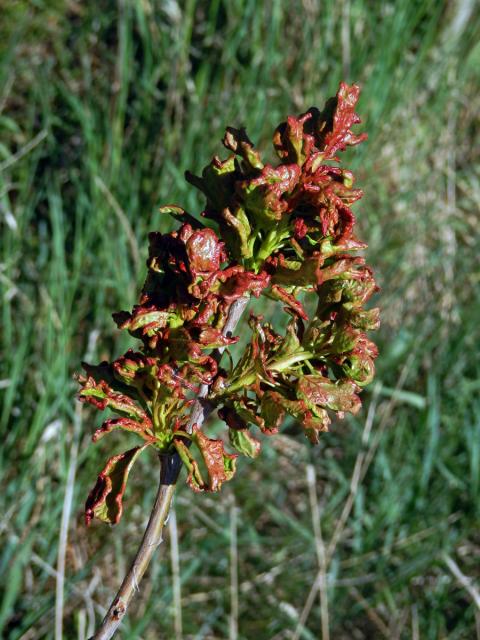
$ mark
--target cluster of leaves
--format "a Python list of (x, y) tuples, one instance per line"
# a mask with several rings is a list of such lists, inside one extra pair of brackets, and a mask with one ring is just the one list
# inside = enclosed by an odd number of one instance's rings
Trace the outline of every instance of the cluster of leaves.
[[(377, 349), (364, 332), (378, 327), (378, 309), (364, 310), (365, 304), (377, 288), (371, 270), (355, 252), (366, 247), (353, 236), (354, 217), (350, 205), (362, 196), (350, 171), (338, 167), (338, 152), (365, 139), (350, 129), (360, 121), (355, 111), (359, 88), (342, 83), (336, 96), (327, 102), (323, 111), (313, 108), (298, 117), (290, 117), (276, 129), (272, 143), (281, 162), (276, 166), (264, 163), (243, 129), (228, 128), (222, 144), (233, 153), (224, 162), (215, 156), (199, 177), (187, 173), (187, 179), (207, 196), (202, 223), (176, 205), (162, 209), (182, 222), (179, 230), (169, 234), (150, 233), (148, 274), (138, 305), (129, 312), (114, 313), (115, 323), (140, 341), (140, 351), (130, 351), (115, 361), (94, 366), (85, 364), (79, 397), (101, 409), (110, 408), (118, 417), (106, 421), (94, 435), (94, 441), (116, 428), (134, 431), (145, 443), (109, 460), (86, 503), (87, 523), (95, 516), (107, 522), (118, 522), (122, 512), (122, 499), (129, 471), (140, 452), (150, 446), (163, 453), (176, 450), (188, 470), (188, 484), (195, 490), (216, 490), (234, 475), (237, 454), (226, 453), (223, 440), (206, 437), (199, 425), (189, 423), (190, 407), (201, 384), (209, 387), (208, 398), (228, 427), (230, 445), (239, 453), (255, 458), (260, 450), (260, 442), (250, 433), (253, 426), (270, 435), (277, 432), (287, 413), (300, 423), (312, 444), (330, 423), (329, 410), (342, 417), (344, 412), (356, 413), (360, 406), (358, 391), (372, 379)], [(251, 296), (263, 295), (282, 302), (291, 319), (283, 336), (259, 316), (251, 316), (252, 339), (239, 361), (228, 371), (219, 367), (219, 350), (238, 341), (224, 332), (232, 302)], [(213, 220), (220, 233), (203, 224), (203, 220)], [(316, 309), (310, 318), (305, 307)], [(194, 456), (192, 444), (201, 456)]]

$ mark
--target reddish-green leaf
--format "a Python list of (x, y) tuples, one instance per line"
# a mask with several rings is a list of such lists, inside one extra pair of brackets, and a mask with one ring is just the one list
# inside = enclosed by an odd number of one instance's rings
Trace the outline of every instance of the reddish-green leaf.
[(98, 477), (97, 482), (87, 499), (85, 507), (85, 516), (87, 527), (91, 521), (95, 517), (107, 523), (114, 524), (118, 523), (122, 515), (123, 509), (123, 505), (122, 501), (130, 471), (139, 454), (149, 445), (146, 444), (140, 447), (136, 447), (121, 454), (114, 456), (108, 460), (107, 464)]
[(189, 471), (187, 481), (190, 487), (196, 491), (218, 491), (224, 482), (229, 480), (234, 476), (237, 454), (229, 454), (225, 452), (223, 442), (220, 440), (208, 438), (200, 429), (197, 425), (194, 425), (192, 432), (192, 441), (198, 449), (201, 455), (203, 462), (208, 474), (208, 481), (204, 481), (198, 464), (195, 460), (191, 452), (182, 439), (178, 438), (174, 440), (174, 444), (187, 467)]
[(114, 390), (103, 380), (97, 382), (93, 377), (89, 376), (86, 378), (79, 378), (82, 387), (78, 395), (80, 401), (89, 403), (102, 410), (109, 408), (114, 412), (141, 423), (149, 420), (148, 416), (143, 408), (138, 405), (137, 402), (127, 395)]
[(234, 429), (229, 429), (229, 439), (231, 444), (239, 453), (248, 457), (254, 458), (258, 456), (261, 449), (261, 442), (253, 437), (250, 433), (248, 429), (242, 429), (238, 430)]

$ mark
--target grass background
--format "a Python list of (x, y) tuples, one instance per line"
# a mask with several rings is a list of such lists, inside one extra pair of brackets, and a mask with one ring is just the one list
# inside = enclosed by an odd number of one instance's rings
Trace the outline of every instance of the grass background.
[[(123, 522), (113, 530), (99, 524), (86, 531), (82, 517), (83, 501), (106, 456), (108, 444), (91, 445), (90, 436), (101, 417), (75, 407), (73, 376), (85, 354), (94, 361), (120, 353), (128, 343), (114, 328), (109, 313), (132, 305), (143, 279), (147, 231), (172, 228), (157, 212), (158, 205), (173, 202), (198, 212), (201, 202), (182, 177), (185, 169), (199, 170), (219, 148), (224, 126), (244, 124), (261, 149), (269, 151), (272, 129), (284, 116), (324, 102), (342, 80), (362, 83), (360, 110), (370, 140), (345, 156), (366, 194), (356, 209), (361, 237), (369, 242), (368, 256), (382, 288), (377, 300), (383, 311), (377, 381), (364, 394), (364, 408), (358, 417), (337, 424), (315, 449), (292, 431), (267, 441), (261, 458), (251, 464), (242, 460), (237, 478), (217, 496), (192, 496), (182, 482), (175, 504), (180, 575), (168, 535), (124, 626), (122, 638), (234, 639), (273, 639), (448, 638), (454, 640), (480, 638), (479, 583), (480, 411), (478, 213), (480, 199), (479, 114), (480, 19), (474, 0), (373, 2), (214, 0), (27, 1), (0, 0), (0, 283), (1, 293), (0, 400), (1, 475), (0, 514), (0, 637), (8, 639), (87, 638), (114, 592), (141, 536), (156, 488), (157, 472), (153, 458), (141, 459), (132, 475)], [(111, 445), (117, 452), (126, 440), (112, 435)], [(322, 547), (330, 551), (327, 569), (322, 562)], [(324, 592), (322, 617), (317, 586)]]

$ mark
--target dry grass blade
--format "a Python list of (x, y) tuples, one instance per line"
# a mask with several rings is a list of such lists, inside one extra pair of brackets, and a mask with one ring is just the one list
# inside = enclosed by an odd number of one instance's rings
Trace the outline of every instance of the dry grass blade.
[(138, 275), (141, 266), (140, 253), (137, 240), (126, 214), (116, 199), (102, 179), (96, 175), (95, 182), (105, 196), (110, 205), (117, 217), (124, 231), (128, 241), (132, 258), (134, 265), (135, 271)]
[(306, 476), (315, 542), (315, 546), (319, 570), (314, 583), (311, 588), (305, 604), (300, 616), (299, 621), (292, 640), (299, 640), (301, 632), (306, 623), (315, 598), (317, 588), (320, 594), (320, 600), (322, 640), (329, 640), (330, 636), (329, 625), (328, 584), (328, 568), (325, 547), (322, 534), (320, 512), (316, 487), (316, 475), (315, 468), (311, 465), (307, 465), (306, 472)]
[(183, 636), (182, 609), (181, 594), (181, 580), (179, 554), (178, 530), (177, 526), (176, 511), (172, 505), (168, 523), (169, 527), (171, 557), (173, 592), (174, 621), (175, 639), (181, 640)]
[(238, 513), (233, 496), (230, 508), (230, 606), (229, 637), (230, 640), (237, 640), (238, 636), (239, 600), (238, 571), (238, 547), (237, 524)]
[[(336, 525), (333, 535), (326, 552), (327, 563), (329, 563), (335, 551), (337, 545), (342, 535), (351, 512), (362, 476), (362, 471), (366, 456), (365, 450), (361, 450), (358, 454), (356, 460), (350, 483), (350, 490), (339, 519)], [(372, 399), (370, 404), (362, 434), (361, 442), (363, 447), (367, 447), (374, 420), (378, 397), (379, 387), (375, 386)]]
[(360, 604), (365, 611), (368, 617), (382, 635), (389, 640), (391, 640), (391, 635), (390, 631), (388, 627), (383, 620), (376, 611), (372, 608), (368, 602), (360, 593), (354, 586), (348, 591), (359, 605)]
[(13, 165), (27, 155), (47, 137), (48, 133), (46, 130), (42, 130), (20, 149), (14, 154), (2, 162), (0, 164), (0, 173), (11, 167)]
[(470, 578), (463, 573), (458, 565), (452, 557), (447, 554), (443, 554), (442, 558), (448, 568), (459, 584), (467, 591), (478, 611), (480, 611), (480, 593), (474, 584), (471, 578)]
[[(394, 393), (382, 417), (379, 427), (371, 444), (367, 451), (361, 450), (358, 455), (355, 463), (350, 484), (350, 491), (337, 524), (333, 535), (327, 549), (327, 560), (330, 561), (333, 556), (338, 543), (343, 533), (353, 507), (360, 483), (362, 482), (374, 458), (383, 434), (397, 402)], [(377, 403), (378, 395), (380, 389), (377, 385), (374, 389), (372, 400), (370, 405), (361, 439), (362, 445), (364, 448), (368, 443), (373, 425)], [(396, 393), (402, 389), (405, 383), (409, 372), (414, 360), (415, 350), (410, 355), (405, 364), (399, 377), (398, 383), (395, 388)]]
[(411, 608), (411, 622), (412, 636), (412, 640), (420, 640), (419, 618), (418, 613), (418, 607), (414, 604)]
[(78, 452), (82, 423), (82, 406), (78, 400), (76, 404), (69, 466), (63, 504), (58, 547), (56, 581), (55, 614), (55, 640), (62, 640), (63, 636), (63, 620), (64, 598), (65, 570), (66, 552), (68, 537), (68, 531), (72, 505), (77, 464)]

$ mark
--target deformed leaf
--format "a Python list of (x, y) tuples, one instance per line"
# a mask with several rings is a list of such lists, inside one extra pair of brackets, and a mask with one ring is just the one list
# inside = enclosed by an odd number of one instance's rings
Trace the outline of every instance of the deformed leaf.
[(230, 205), (232, 198), (232, 193), (234, 192), (235, 178), (238, 177), (235, 162), (235, 157), (231, 156), (226, 161), (221, 161), (218, 157), (214, 157), (210, 164), (205, 167), (202, 172), (202, 177), (198, 177), (188, 171), (185, 173), (185, 177), (188, 182), (203, 192), (207, 199), (207, 210), (220, 210)]
[(188, 472), (187, 483), (194, 491), (199, 492), (206, 490), (208, 488), (208, 484), (204, 480), (197, 462), (191, 453), (189, 448), (182, 438), (175, 438), (173, 443), (178, 453)]
[(197, 446), (201, 454), (209, 475), (209, 482), (208, 489), (212, 491), (216, 491), (220, 489), (223, 482), (231, 479), (235, 472), (237, 454), (229, 454), (225, 452), (222, 440), (210, 439), (204, 434), (197, 425), (194, 425), (192, 433), (193, 441)]
[(194, 229), (203, 228), (204, 225), (193, 216), (181, 207), (176, 205), (166, 205), (159, 208), (159, 214), (167, 214), (174, 218), (182, 223), (189, 223)]
[(130, 397), (111, 388), (105, 381), (101, 380), (97, 382), (91, 375), (86, 378), (79, 378), (82, 387), (78, 395), (80, 402), (87, 402), (102, 410), (106, 409), (107, 407), (116, 413), (141, 423), (149, 419), (145, 411)]
[(305, 375), (298, 381), (297, 388), (298, 397), (306, 402), (308, 406), (315, 405), (328, 408), (335, 411), (347, 411), (354, 414), (360, 409), (361, 402), (356, 393), (359, 390), (356, 384), (349, 380), (341, 380), (334, 382), (329, 379), (322, 376), (314, 375)]
[(261, 442), (252, 436), (248, 429), (235, 429), (229, 428), (229, 439), (231, 444), (239, 453), (248, 457), (254, 458), (259, 455), (261, 448)]
[(198, 464), (189, 449), (181, 438), (174, 439), (174, 444), (177, 449), (189, 472), (187, 480), (190, 487), (195, 491), (218, 491), (221, 487), (223, 482), (231, 479), (235, 472), (237, 454), (229, 454), (225, 452), (223, 442), (220, 440), (208, 438), (200, 429), (197, 425), (193, 425), (191, 438), (193, 443), (197, 446), (208, 474), (208, 481), (204, 481)]
[(123, 510), (123, 506), (122, 501), (130, 471), (137, 458), (144, 449), (150, 445), (146, 444), (145, 445), (131, 449), (121, 454), (112, 457), (108, 461), (105, 467), (99, 475), (96, 484), (88, 496), (85, 507), (85, 518), (87, 527), (94, 517), (111, 524), (117, 524), (121, 517)]
[(355, 111), (355, 107), (359, 97), (360, 89), (357, 84), (350, 86), (342, 82), (335, 98), (328, 102), (322, 115), (327, 121), (327, 125), (324, 130), (326, 133), (322, 141), (323, 145), (322, 151), (325, 158), (331, 158), (335, 155), (337, 151), (343, 151), (347, 145), (354, 145), (358, 144), (367, 138), (367, 134), (363, 133), (357, 136), (351, 130), (352, 126), (361, 122), (360, 118)]
[(223, 247), (223, 243), (218, 238), (215, 232), (209, 227), (193, 232), (187, 240), (185, 245), (188, 258), (188, 262), (191, 273), (195, 277), (208, 274), (218, 270), (221, 262), (224, 258)]
[(298, 182), (300, 175), (300, 169), (295, 163), (290, 165), (280, 165), (277, 169), (267, 164), (262, 170), (259, 176), (249, 180), (237, 182), (236, 187), (237, 193), (246, 211), (254, 215), (258, 225), (262, 224), (268, 228), (273, 227), (282, 216), (290, 207), (287, 196), (291, 193)]
[(279, 300), (283, 302), (297, 315), (301, 318), (308, 321), (308, 316), (301, 302), (296, 299), (294, 295), (278, 285), (274, 284), (271, 289), (271, 295), (274, 299)]
[(255, 149), (244, 128), (238, 129), (231, 127), (227, 127), (223, 142), (224, 146), (242, 157), (249, 170), (255, 169), (260, 170), (264, 167), (259, 154)]
[(153, 442), (155, 438), (150, 430), (152, 425), (149, 419), (144, 425), (128, 418), (113, 418), (105, 421), (100, 428), (95, 431), (92, 437), (92, 441), (96, 442), (112, 431), (119, 429), (135, 433), (147, 441)]

